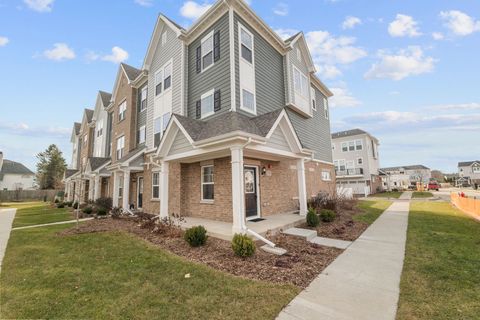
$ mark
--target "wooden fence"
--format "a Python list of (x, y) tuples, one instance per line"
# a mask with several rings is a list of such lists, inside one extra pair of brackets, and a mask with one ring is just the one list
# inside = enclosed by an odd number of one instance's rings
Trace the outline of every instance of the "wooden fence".
[(452, 192), (451, 195), (451, 200), (452, 204), (456, 206), (456, 207), (464, 212), (465, 212), (478, 218), (480, 218), (480, 198), (470, 197), (465, 196), (465, 197), (460, 196), (458, 193)]
[(39, 200), (43, 200), (46, 195), (48, 201), (53, 201), (55, 196), (60, 190), (0, 190), (0, 202), (28, 201)]

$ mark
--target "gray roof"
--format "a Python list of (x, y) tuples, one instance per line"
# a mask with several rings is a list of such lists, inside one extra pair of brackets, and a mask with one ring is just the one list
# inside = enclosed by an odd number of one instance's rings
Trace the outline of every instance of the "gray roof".
[(94, 112), (94, 110), (89, 109), (85, 109), (85, 113), (87, 117), (87, 121), (88, 123), (92, 121)]
[(64, 175), (65, 178), (69, 178), (70, 177), (76, 173), (78, 172), (78, 170), (72, 169), (66, 169)]
[(111, 100), (112, 95), (113, 94), (102, 91), (99, 91), (100, 96), (102, 101), (103, 106), (105, 107), (109, 105)]
[(429, 171), (429, 168), (423, 165), (407, 165), (407, 166), (389, 167), (384, 168), (380, 168), (379, 170), (386, 171), (397, 171), (401, 169), (408, 170), (413, 170), (428, 169)]
[(286, 43), (288, 43), (294, 40), (298, 35), (302, 33), (303, 32), (297, 32), (297, 33), (293, 35), (285, 40), (283, 41)]
[(473, 160), (475, 161), (460, 162), (458, 163), (458, 167), (470, 166), (474, 163), (479, 163), (480, 165), (480, 160)]
[(33, 175), (34, 173), (29, 169), (21, 163), (5, 159), (4, 158), (2, 167), (0, 169), (0, 174), (2, 179), (5, 174), (18, 174)]
[(193, 119), (175, 114), (175, 116), (185, 129), (194, 141), (198, 141), (225, 134), (236, 131), (240, 131), (264, 137), (267, 135), (283, 109), (278, 109), (278, 110), (252, 118), (239, 113), (230, 111), (222, 114), (216, 117), (206, 121)]
[(124, 63), (121, 63), (122, 66), (125, 71), (126, 74), (128, 79), (131, 81), (135, 80), (140, 74), (142, 71), (136, 68), (131, 66)]
[[(119, 160), (116, 162), (124, 162), (131, 159), (133, 157), (137, 154), (145, 149), (146, 149), (145, 145), (141, 145), (132, 150), (127, 154), (124, 156)], [(93, 168), (92, 169), (93, 171)]]
[(369, 134), (365, 131), (357, 128), (355, 129), (347, 130), (334, 133), (331, 134), (332, 138), (332, 139), (344, 137), (353, 136), (363, 134)]
[(96, 170), (110, 161), (110, 158), (98, 157), (90, 157), (89, 159), (91, 170), (94, 171)]
[(74, 125), (75, 134), (78, 135), (80, 132), (81, 127), (81, 123), (75, 122)]
[(162, 14), (161, 14), (163, 17), (169, 21), (179, 29), (181, 30), (185, 30), (184, 28), (168, 17), (166, 15)]

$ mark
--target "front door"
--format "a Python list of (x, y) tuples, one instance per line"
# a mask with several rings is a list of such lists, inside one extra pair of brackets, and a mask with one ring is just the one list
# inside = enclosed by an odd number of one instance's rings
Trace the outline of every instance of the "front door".
[(246, 218), (254, 218), (258, 216), (258, 201), (257, 178), (257, 167), (244, 167), (244, 178), (245, 198)]
[(138, 184), (137, 188), (138, 192), (138, 206), (137, 204), (138, 209), (144, 208), (143, 207), (143, 177), (139, 177), (138, 180)]

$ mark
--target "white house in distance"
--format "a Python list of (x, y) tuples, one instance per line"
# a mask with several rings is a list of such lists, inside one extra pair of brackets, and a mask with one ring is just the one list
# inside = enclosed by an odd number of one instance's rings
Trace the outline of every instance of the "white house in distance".
[(389, 190), (393, 189), (406, 190), (411, 185), (416, 185), (417, 182), (428, 183), (431, 177), (431, 169), (423, 165), (409, 165), (407, 166), (401, 166), (395, 167), (381, 168), (380, 170), (384, 175), (382, 176), (384, 188)]
[(378, 150), (379, 140), (367, 132), (360, 129), (353, 129), (351, 130), (337, 132), (332, 134), (332, 151), (336, 175), (337, 187), (352, 189), (353, 194), (358, 195), (366, 195), (380, 191), (382, 188), (382, 181), (379, 175), (379, 155)]
[(30, 190), (36, 188), (35, 179), (35, 174), (25, 166), (21, 163), (9, 160), (3, 158), (3, 152), (0, 151), (0, 190)]
[(480, 160), (473, 160), (475, 161), (459, 162), (458, 165), (458, 171), (459, 177), (457, 180), (457, 185), (462, 185), (464, 184), (473, 185), (475, 184), (480, 185)]

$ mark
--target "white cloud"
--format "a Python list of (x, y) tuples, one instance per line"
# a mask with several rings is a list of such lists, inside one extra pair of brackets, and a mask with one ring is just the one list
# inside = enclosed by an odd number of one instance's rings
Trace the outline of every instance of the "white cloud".
[(406, 49), (402, 49), (396, 54), (388, 54), (384, 51), (379, 51), (378, 54), (381, 60), (377, 63), (373, 64), (369, 70), (365, 73), (364, 77), (367, 79), (380, 78), (389, 78), (395, 80), (400, 80), (412, 75), (417, 75), (433, 71), (436, 60), (431, 57), (426, 57), (420, 47), (416, 46), (410, 46)]
[(277, 15), (281, 16), (285, 16), (288, 15), (288, 5), (284, 3), (278, 3), (274, 9), (273, 8), (273, 12)]
[(316, 65), (315, 67), (319, 76), (323, 79), (332, 79), (342, 75), (342, 73), (336, 66), (332, 65)]
[(200, 4), (194, 1), (186, 1), (182, 6), (180, 9), (180, 14), (184, 17), (193, 20), (197, 19), (204, 13), (212, 6), (211, 4), (207, 3)]
[(51, 12), (52, 10), (53, 4), (55, 0), (24, 0), (24, 3), (31, 9), (38, 12)]
[(316, 63), (323, 64), (350, 64), (368, 55), (367, 52), (362, 48), (354, 46), (356, 39), (353, 37), (344, 37), (346, 36), (335, 37), (331, 35), (326, 31), (311, 31), (306, 34), (306, 40), (310, 49), (312, 56)]
[(450, 31), (456, 35), (461, 36), (465, 36), (475, 32), (480, 31), (480, 20), (476, 20), (465, 13), (457, 10), (453, 10), (449, 11), (442, 11), (440, 14), (440, 19), (444, 20), (444, 24)]
[(117, 46), (114, 46), (112, 49), (112, 54), (103, 56), (102, 55), (101, 60), (108, 61), (115, 63), (120, 63), (128, 59), (129, 55), (128, 52), (121, 48)]
[(347, 16), (343, 22), (342, 25), (342, 29), (352, 29), (357, 25), (363, 24), (360, 18), (352, 16)]
[(22, 122), (18, 123), (14, 123), (0, 122), (0, 132), (5, 132), (11, 134), (15, 134), (27, 136), (32, 136), (37, 137), (41, 136), (56, 137), (68, 137), (71, 132), (71, 128), (56, 127), (50, 126), (31, 127), (27, 124)]
[(68, 47), (69, 46), (65, 43), (55, 43), (53, 49), (45, 50), (42, 54), (48, 59), (58, 61), (69, 60), (74, 59), (76, 56), (74, 50)]
[(475, 110), (480, 110), (480, 103), (475, 103), (471, 102), (473, 103), (467, 103), (449, 104), (435, 105), (426, 107), (425, 109), (429, 110), (442, 111), (457, 111), (464, 110), (462, 111)]
[(9, 43), (9, 39), (6, 37), (4, 37), (0, 36), (0, 47), (7, 45)]
[(275, 29), (274, 31), (278, 34), (280, 38), (284, 40), (292, 36), (297, 33), (298, 33), (298, 30), (294, 29), (287, 29), (289, 28), (284, 29), (280, 28), (281, 29)]
[(435, 40), (440, 40), (444, 39), (444, 37), (443, 33), (439, 32), (433, 32), (432, 34), (432, 38)]
[(330, 91), (335, 95), (329, 99), (331, 108), (332, 107), (355, 107), (360, 105), (361, 103), (359, 100), (352, 96), (352, 95), (348, 90), (346, 87), (333, 87), (335, 88), (330, 88)]
[(154, 1), (155, 0), (134, 0), (135, 3), (141, 6), (148, 7), (152, 6)]
[(410, 16), (401, 14), (397, 14), (396, 19), (389, 24), (388, 31), (391, 36), (396, 37), (406, 37), (404, 36), (413, 37), (420, 36), (421, 34), (419, 31), (417, 25), (419, 24)]

